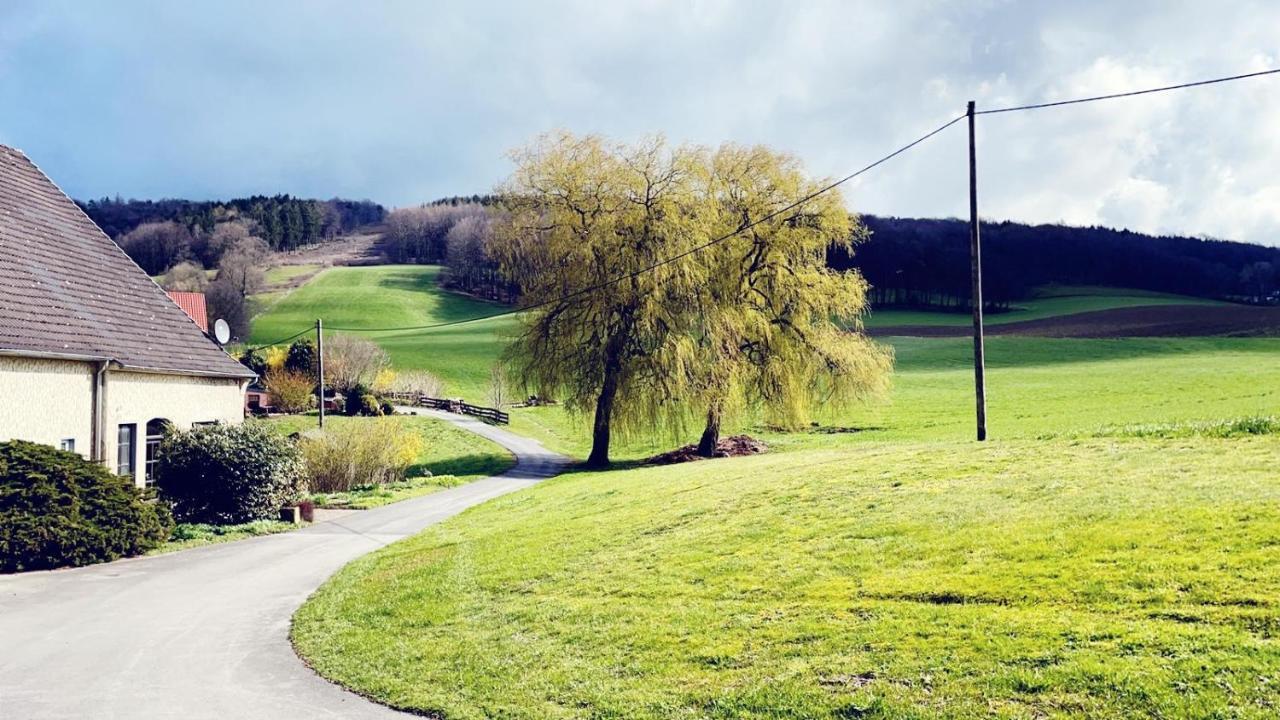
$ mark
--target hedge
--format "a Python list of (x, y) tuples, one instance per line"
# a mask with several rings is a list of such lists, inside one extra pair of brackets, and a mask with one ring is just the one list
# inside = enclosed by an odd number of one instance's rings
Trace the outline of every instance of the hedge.
[(168, 540), (174, 523), (166, 508), (148, 499), (147, 493), (135, 487), (132, 479), (114, 475), (99, 463), (91, 462), (77, 454), (26, 441), (15, 440), (0, 443), (0, 572), (13, 572), (93, 564), (142, 553)]

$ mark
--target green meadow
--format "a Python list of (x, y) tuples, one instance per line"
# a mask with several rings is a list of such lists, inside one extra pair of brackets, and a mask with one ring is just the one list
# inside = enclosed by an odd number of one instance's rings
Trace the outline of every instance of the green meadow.
[[(970, 345), (966, 339), (888, 338), (897, 355), (893, 386), (886, 396), (792, 434), (769, 429), (766, 418), (744, 418), (737, 427), (765, 439), (771, 451), (760, 456), (659, 467), (622, 463), (616, 471), (571, 473), (488, 503), (357, 561), (333, 577), (296, 615), (292, 635), (298, 651), (318, 672), (379, 701), (434, 717), (855, 718), (1276, 717), (1280, 712), (1280, 469), (1280, 338), (1196, 338), (1088, 340), (1000, 337), (988, 341), (989, 442), (974, 443)], [(255, 342), (290, 334), (322, 313), (327, 325), (369, 328), (439, 322), (493, 312), (500, 307), (436, 291), (434, 267), (329, 269), (281, 301), (255, 325)], [(449, 393), (482, 401), (489, 370), (513, 319), (436, 330), (365, 333), (388, 349), (396, 366), (428, 368), (446, 380)], [(556, 407), (514, 410), (512, 428), (574, 457), (586, 453), (587, 428)], [(697, 428), (627, 439), (614, 455), (629, 461), (696, 439)], [(1076, 293), (1071, 298), (1142, 296)]]
[[(1035, 298), (1017, 303), (1006, 311), (986, 314), (985, 323), (995, 325), (1036, 320), (1063, 315), (1121, 308), (1175, 305), (1221, 305), (1226, 303), (1198, 298), (1139, 290), (1080, 286), (1049, 286), (1041, 290)], [(971, 324), (971, 315), (967, 312), (934, 312), (892, 309), (872, 311), (865, 319), (865, 325), (870, 328), (921, 325), (946, 326), (963, 326)]]

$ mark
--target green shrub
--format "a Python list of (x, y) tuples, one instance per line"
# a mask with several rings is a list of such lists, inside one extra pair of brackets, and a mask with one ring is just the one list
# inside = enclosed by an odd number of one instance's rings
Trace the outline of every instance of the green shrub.
[(246, 350), (239, 359), (240, 363), (261, 377), (265, 375), (268, 368), (265, 360), (262, 355), (255, 350)]
[(315, 371), (316, 347), (310, 339), (303, 338), (295, 341), (289, 346), (287, 357), (283, 368), (291, 372), (309, 376), (313, 375)]
[(152, 501), (127, 478), (115, 475), (102, 466), (71, 452), (60, 451), (45, 445), (16, 440), (0, 443), (0, 573), (84, 565), (140, 554), (166, 541), (172, 528), (172, 519), (166, 508)]
[(404, 479), (408, 469), (415, 463), (424, 448), (421, 435), (411, 428), (392, 418), (380, 418), (373, 420), (352, 422), (341, 428), (301, 440), (310, 492), (319, 493), (346, 492), (360, 486), (379, 485)]
[(357, 384), (350, 389), (345, 395), (345, 413), (350, 416), (377, 416), (383, 414), (381, 401), (365, 385)]
[(169, 434), (159, 448), (156, 478), (161, 497), (172, 505), (175, 517), (182, 523), (236, 524), (278, 517), (279, 510), (296, 502), (301, 496), (304, 483), (303, 468), (298, 447), (263, 424), (251, 421), (240, 425), (215, 425)]

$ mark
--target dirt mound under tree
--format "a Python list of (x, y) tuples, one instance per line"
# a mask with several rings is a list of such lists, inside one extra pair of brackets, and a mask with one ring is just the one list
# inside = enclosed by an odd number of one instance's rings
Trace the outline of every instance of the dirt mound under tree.
[[(733, 457), (759, 454), (767, 451), (767, 446), (762, 442), (746, 435), (736, 435), (727, 438), (723, 438), (718, 442), (714, 456), (716, 458)], [(654, 456), (647, 460), (645, 464), (656, 465), (667, 465), (709, 459), (698, 454), (696, 443), (674, 450)]]

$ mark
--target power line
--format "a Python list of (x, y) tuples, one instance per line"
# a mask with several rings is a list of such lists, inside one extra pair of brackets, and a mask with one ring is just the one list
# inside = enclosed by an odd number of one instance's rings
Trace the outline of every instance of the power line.
[(1097, 96), (1051, 102), (977, 111), (975, 115), (984, 115), (1038, 109), (1084, 103), (1156, 93), (1214, 84), (1257, 77), (1280, 73), (1280, 68), (1263, 71), (1185, 83), (1175, 85)]
[(314, 325), (305, 329), (291, 336), (263, 344), (247, 348), (243, 351), (246, 353), (253, 352), (272, 346), (287, 342), (299, 337), (310, 332), (314, 329)]
[(940, 133), (966, 117), (962, 114), (866, 166), (827, 185), (778, 210), (772, 212), (727, 234), (720, 236), (700, 245), (649, 265), (606, 281), (585, 287), (560, 297), (493, 314), (446, 322), (415, 326), (368, 328), (329, 327), (336, 331), (363, 332), (384, 332), (435, 329), (513, 315), (571, 299), (594, 291), (603, 289), (703, 251), (773, 219), (810, 201), (875, 168)]

